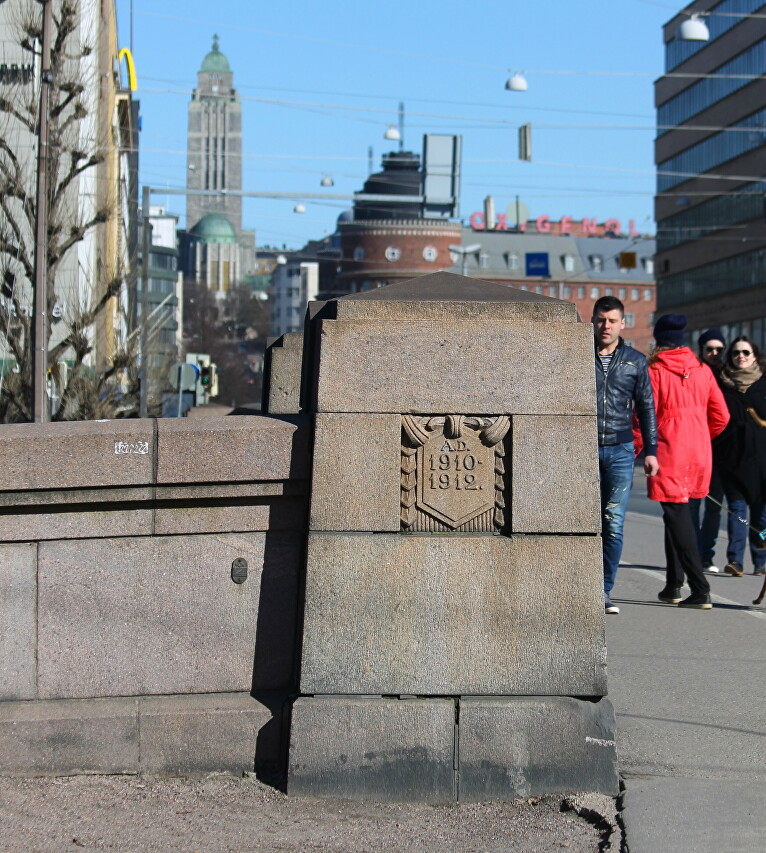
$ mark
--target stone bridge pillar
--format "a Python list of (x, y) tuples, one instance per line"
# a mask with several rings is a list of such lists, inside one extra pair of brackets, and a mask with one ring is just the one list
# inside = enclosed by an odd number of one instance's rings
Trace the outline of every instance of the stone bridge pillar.
[[(572, 304), (443, 272), (316, 306), (307, 334), (303, 373), (304, 406), (316, 417), (299, 696), (292, 709), (288, 782), (289, 794), (433, 802), (503, 800), (550, 792), (586, 790), (617, 794), (613, 711), (607, 699), (592, 342), (591, 326), (580, 323)], [(272, 388), (293, 386), (272, 375)]]

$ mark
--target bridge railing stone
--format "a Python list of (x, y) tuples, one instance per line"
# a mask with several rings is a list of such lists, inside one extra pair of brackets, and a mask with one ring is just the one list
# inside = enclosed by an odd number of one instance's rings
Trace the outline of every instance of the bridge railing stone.
[(0, 641), (0, 772), (176, 772), (277, 767), (283, 737), (282, 714), (286, 697), (295, 689), (298, 582), (303, 559), (308, 505), (310, 429), (306, 419), (248, 416), (171, 420), (129, 420), (0, 426)]

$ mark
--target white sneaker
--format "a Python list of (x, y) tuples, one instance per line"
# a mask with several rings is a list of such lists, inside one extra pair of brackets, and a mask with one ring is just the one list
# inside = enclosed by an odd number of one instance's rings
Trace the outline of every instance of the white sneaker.
[(713, 564), (710, 564), (703, 567), (704, 571), (706, 571), (710, 573), (720, 573), (720, 568)]

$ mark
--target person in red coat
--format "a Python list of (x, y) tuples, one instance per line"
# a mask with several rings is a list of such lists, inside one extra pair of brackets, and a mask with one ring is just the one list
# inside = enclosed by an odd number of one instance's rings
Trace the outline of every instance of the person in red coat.
[[(648, 497), (661, 503), (665, 528), (665, 546), (667, 565), (666, 587), (658, 594), (658, 600), (687, 608), (712, 609), (709, 584), (703, 573), (696, 532), (689, 506), (690, 499), (707, 497), (712, 471), (711, 439), (723, 431), (729, 419), (727, 406), (713, 374), (683, 342), (687, 319), (685, 315), (668, 314), (659, 318), (654, 328), (656, 347), (649, 358), (649, 376), (654, 393), (658, 427), (658, 474), (647, 478)], [(692, 594), (683, 601), (680, 597), (685, 574)]]

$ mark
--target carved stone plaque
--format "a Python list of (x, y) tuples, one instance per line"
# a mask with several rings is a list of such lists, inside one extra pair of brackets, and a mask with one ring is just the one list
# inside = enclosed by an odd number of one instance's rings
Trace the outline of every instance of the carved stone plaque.
[(463, 416), (421, 417), (406, 415), (402, 420), (401, 522), (404, 530), (438, 532), (451, 531), (474, 532), (497, 532), (505, 527), (507, 521), (505, 510), (505, 444), (503, 440), (510, 426), (508, 417), (473, 417)]

